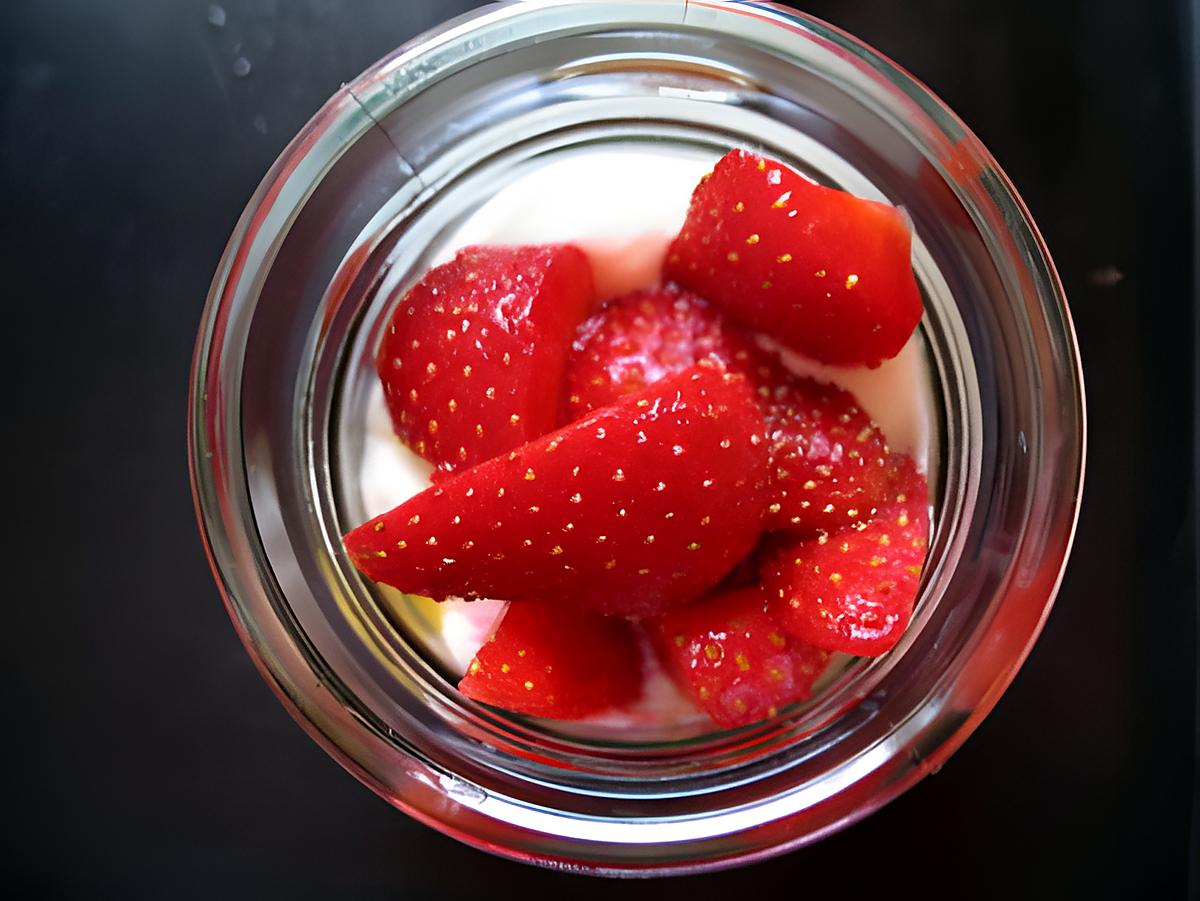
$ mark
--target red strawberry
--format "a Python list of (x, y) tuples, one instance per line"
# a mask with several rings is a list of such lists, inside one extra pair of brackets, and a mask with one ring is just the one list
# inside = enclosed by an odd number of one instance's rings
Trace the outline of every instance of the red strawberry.
[(696, 296), (668, 289), (654, 292), (637, 292), (608, 304), (581, 326), (567, 366), (571, 419), (706, 358), (720, 360), (730, 369), (746, 373), (756, 385), (767, 428), (773, 493), (768, 505), (767, 528), (813, 533), (821, 529), (830, 531), (868, 520), (886, 489), (884, 473), (887, 451), (883, 435), (860, 408), (851, 392), (791, 374), (780, 362), (760, 350)]
[(540, 436), (557, 425), (566, 355), (576, 326), (587, 314), (594, 299), (591, 269), (583, 253), (571, 244), (517, 247), (479, 247), (462, 250), (453, 261), (431, 270), (397, 305), (386, 328), (375, 360), (396, 432), (416, 452), (445, 470), (476, 464)]
[(897, 455), (890, 467), (892, 493), (869, 524), (785, 545), (762, 570), (763, 583), (771, 599), (770, 612), (792, 636), (828, 650), (868, 656), (880, 655), (894, 646), (908, 625), (926, 557), (929, 531), (927, 484), (908, 458)]
[(887, 494), (887, 446), (883, 434), (860, 408), (853, 394), (837, 387), (787, 373), (773, 366), (769, 378), (760, 377), (766, 383), (760, 390), (769, 445), (773, 497), (768, 509), (767, 529), (787, 529), (811, 534), (821, 530), (831, 532), (868, 521)]
[(691, 294), (669, 288), (652, 291), (638, 291), (613, 300), (580, 326), (568, 361), (568, 419), (574, 419), (706, 359), (715, 359), (731, 370), (739, 370), (755, 351), (748, 341), (730, 329), (705, 301)]
[(767, 595), (757, 586), (711, 597), (658, 618), (647, 624), (655, 646), (675, 680), (718, 725), (729, 727), (741, 726), (775, 715), (781, 707), (810, 697), (813, 685), (828, 661), (829, 653), (793, 639), (766, 613)]
[(719, 581), (757, 543), (766, 502), (767, 462), (761, 415), (745, 379), (709, 362), (668, 378), (505, 455), (449, 477), (390, 512), (359, 527), (344, 539), (351, 557), (363, 574), (407, 592), (429, 596), (552, 601), (608, 613), (649, 616), (694, 598)]
[(727, 314), (760, 329), (807, 356), (830, 364), (875, 366), (898, 353), (919, 323), (923, 305), (911, 267), (911, 237), (908, 224), (897, 208), (814, 184), (784, 165), (741, 149), (728, 153), (696, 188), (683, 229), (669, 248), (665, 266), (666, 277), (712, 301)]
[(628, 621), (561, 606), (525, 602), (508, 605), (491, 639), (480, 648), (458, 688), (470, 698), (515, 712), (564, 720), (579, 719), (606, 709), (631, 703), (640, 696), (642, 679), (641, 655), (632, 626)]

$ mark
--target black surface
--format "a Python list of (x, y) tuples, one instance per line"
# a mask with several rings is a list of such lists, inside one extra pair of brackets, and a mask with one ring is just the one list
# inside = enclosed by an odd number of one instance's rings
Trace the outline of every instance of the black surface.
[(19, 897), (458, 897), (557, 891), (580, 897), (694, 897), (698, 891), (861, 894), (915, 888), (926, 897), (1179, 897), (1186, 894), (1195, 757), (1195, 533), (1191, 526), (1194, 319), (1189, 24), (1185, 2), (824, 0), (806, 7), (869, 41), (927, 82), (976, 130), (1017, 184), (1050, 244), (1071, 299), (1087, 373), (1092, 443), (1084, 509), (1074, 559), (1044, 636), (996, 711), (943, 770), (873, 817), (819, 845), (753, 868), (693, 879), (624, 885), (539, 871), (470, 851), (395, 812), (355, 782), (300, 732), (256, 674), (227, 621), (197, 539), (185, 466), (185, 396), (191, 346), (209, 281), (239, 212), (278, 151), (335, 88), (410, 35), (473, 3), (227, 0), (223, 28), (210, 24), (207, 2), (7, 2), (0, 4), (1, 153), (8, 404), (9, 518), (21, 535), (7, 546), (6, 714), (8, 754), (3, 884)]

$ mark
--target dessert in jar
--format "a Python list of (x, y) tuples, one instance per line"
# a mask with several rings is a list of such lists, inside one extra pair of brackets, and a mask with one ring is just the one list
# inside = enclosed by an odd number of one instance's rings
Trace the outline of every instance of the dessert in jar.
[[(994, 705), (1035, 640), (1051, 606), (1073, 533), (1083, 462), (1082, 390), (1068, 312), (1048, 254), (1025, 208), (985, 148), (923, 85), (838, 29), (772, 3), (530, 1), (491, 5), (399, 49), (336, 94), (281, 157), (248, 207), (218, 271), (196, 350), (190, 432), (192, 477), (207, 550), (239, 635), (283, 702), (320, 744), (393, 806), (473, 846), (528, 862), (610, 874), (688, 873), (751, 861), (815, 840), (868, 814), (942, 765)], [(893, 453), (906, 453), (931, 484), (937, 515), (916, 609), (898, 645), (880, 656), (830, 657), (806, 701), (765, 703), (736, 689), (776, 651), (772, 630), (740, 629), (762, 640), (734, 647), (695, 597), (662, 614), (638, 613), (634, 637), (650, 645), (659, 674), (641, 673), (640, 698), (601, 710), (508, 711), (545, 688), (526, 647), (456, 614), (483, 604), (415, 600), (417, 593), (468, 593), (469, 585), (403, 585), (406, 595), (360, 574), (342, 536), (433, 490), (456, 491), (457, 508), (416, 538), (433, 575), (465, 554), (429, 553), (466, 513), (496, 510), (434, 470), (416, 442), (472, 456), (486, 445), (456, 437), (451, 401), (464, 413), (475, 400), (447, 392), (400, 441), (376, 364), (390, 318), (411, 290), (468, 246), (504, 250), (574, 244), (593, 273), (593, 306), (566, 329), (570, 356), (581, 324), (590, 322), (582, 366), (563, 370), (633, 388), (640, 368), (663, 376), (688, 355), (610, 358), (624, 338), (690, 334), (684, 348), (720, 350), (733, 327), (761, 352), (793, 348), (772, 366), (814, 365), (803, 336), (763, 316), (778, 276), (761, 270), (806, 262), (794, 247), (773, 247), (774, 229), (746, 227), (714, 256), (702, 244), (650, 263), (648, 280), (605, 288), (613, 273), (634, 271), (650, 232), (661, 252), (684, 229), (696, 181), (731, 147), (745, 147), (859, 196), (901, 204), (913, 223), (912, 259), (926, 313), (918, 334), (874, 369), (838, 359), (818, 375), (850, 389)], [(755, 491), (741, 489), (698, 516), (681, 546), (670, 531), (647, 531), (618, 555), (591, 558), (600, 571), (581, 586), (595, 603), (651, 595), (602, 587), (688, 553), (692, 575), (737, 550), (693, 531), (729, 522)], [(783, 600), (806, 597), (818, 565), (827, 584), (853, 585), (858, 571), (825, 568), (821, 554), (846, 552), (870, 569), (855, 540), (829, 541), (767, 573), (763, 559), (744, 560), (716, 586), (731, 620), (756, 613), (741, 592), (772, 579), (796, 585)], [(738, 312), (716, 283), (681, 285), (713, 314), (690, 300), (656, 318), (637, 314), (643, 300), (662, 313), (661, 296), (603, 307), (629, 288), (682, 279), (654, 267), (691, 266), (730, 278), (747, 304)], [(580, 550), (514, 519), (501, 511), (517, 543), (496, 553), (540, 553), (549, 561)], [(577, 177), (555, 197), (506, 192), (512, 182), (577, 158)], [(607, 646), (613, 659), (630, 658), (626, 618), (610, 614), (569, 663)], [(521, 675), (509, 699), (458, 688), (478, 655), (481, 674)], [(620, 421), (605, 436), (609, 495), (640, 478), (615, 458)], [(605, 172), (608, 151), (675, 157), (660, 167)], [(538, 365), (511, 356), (527, 382), (551, 382), (553, 343), (538, 342)], [(615, 400), (579, 393), (583, 413), (567, 407), (546, 434), (600, 412)], [(899, 416), (928, 383), (923, 373), (904, 387), (905, 358), (934, 373), (934, 402)], [(728, 732), (702, 703), (701, 689), (728, 700), (723, 716), (756, 718), (753, 725)], [(538, 463), (498, 488), (545, 489), (555, 472)], [(440, 345), (461, 323), (421, 336), (424, 366), (449, 358)], [(840, 297), (873, 284), (854, 268), (823, 289)], [(470, 569), (501, 602), (523, 586), (499, 585), (493, 565)], [(684, 444), (670, 470), (704, 488)], [(545, 436), (516, 409), (523, 450)], [(771, 499), (759, 516), (768, 536), (782, 530)], [(790, 659), (792, 687), (813, 668), (802, 654)], [(697, 166), (676, 192), (669, 172), (690, 160)], [(375, 480), (370, 443), (390, 461)], [(485, 223), (502, 196), (511, 211)], [(523, 599), (508, 608), (533, 613), (538, 601)], [(646, 621), (671, 617), (655, 638)], [(601, 215), (613, 229), (588, 236)], [(600, 265), (605, 245), (620, 268)], [(524, 634), (551, 619), (527, 618)], [(569, 675), (543, 661), (542, 675)]]
[[(928, 477), (935, 472), (934, 399), (926, 353), (917, 331), (921, 300), (908, 261), (909, 224), (901, 211), (817, 186), (781, 163), (740, 148), (724, 157), (681, 149), (606, 147), (560, 156), (511, 181), (444, 238), (418, 285), (391, 285), (369, 407), (357, 488), (370, 519), (346, 540), (349, 552), (394, 617), (471, 697), (515, 712), (650, 736), (746, 725), (805, 701), (856, 655), (886, 653), (907, 625), (929, 539)], [(731, 383), (737, 390), (717, 400), (712, 434), (685, 415), (647, 435), (638, 414), (665, 404), (704, 404)], [(723, 469), (719, 456), (747, 452)], [(673, 441), (658, 455), (639, 451)]]

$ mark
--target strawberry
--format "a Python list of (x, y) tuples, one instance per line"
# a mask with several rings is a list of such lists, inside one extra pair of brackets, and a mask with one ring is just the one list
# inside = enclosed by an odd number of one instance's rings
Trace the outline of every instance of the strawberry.
[(509, 453), (450, 476), (395, 509), (360, 526), (344, 539), (352, 560), (365, 575), (406, 592), (442, 599), (455, 597), (556, 602), (608, 613), (646, 617), (690, 600), (718, 582), (754, 546), (760, 534), (767, 493), (767, 462), (761, 415), (745, 379), (709, 362), (672, 376)]
[(813, 685), (828, 661), (829, 653), (793, 639), (765, 611), (768, 598), (759, 585), (714, 596), (657, 618), (647, 624), (655, 647), (669, 672), (685, 692), (721, 727), (738, 727), (775, 715), (781, 707), (810, 697)]
[(875, 657), (894, 647), (909, 623), (926, 556), (929, 533), (927, 484), (908, 457), (896, 454), (889, 463), (890, 493), (870, 523), (784, 545), (763, 568), (761, 577), (771, 599), (770, 612), (793, 637), (828, 650)]
[(668, 289), (631, 294), (607, 304), (580, 327), (567, 365), (569, 418), (574, 418), (704, 359), (717, 359), (732, 370), (745, 372), (756, 385), (767, 428), (773, 494), (768, 503), (767, 528), (812, 533), (822, 529), (831, 531), (870, 519), (876, 501), (884, 495), (886, 441), (850, 392), (790, 373), (778, 360), (759, 349), (697, 296)]
[(594, 300), (591, 269), (583, 252), (570, 244), (515, 247), (476, 247), (463, 250), (450, 262), (433, 269), (398, 302), (385, 329), (375, 361), (396, 432), (408, 446), (445, 471), (476, 464), (539, 437), (557, 425), (566, 356), (575, 327), (587, 314)]
[(923, 315), (921, 297), (911, 267), (911, 236), (908, 222), (897, 208), (814, 184), (786, 166), (742, 149), (728, 153), (694, 191), (684, 226), (666, 253), (665, 277), (709, 299), (730, 316), (764, 331), (798, 352), (828, 364), (875, 366), (899, 353)]
[(754, 351), (748, 340), (729, 328), (705, 301), (692, 294), (667, 288), (651, 291), (640, 291), (612, 300), (579, 327), (567, 364), (568, 384), (567, 419), (574, 419), (706, 359), (717, 360), (731, 370), (739, 370)]
[(795, 376), (776, 366), (760, 368), (760, 399), (764, 412), (771, 460), (772, 498), (768, 509), (767, 528), (791, 530), (811, 534), (821, 530), (832, 532), (868, 521), (887, 492), (887, 446), (884, 436), (860, 407), (853, 394), (835, 386)]
[(565, 606), (525, 602), (509, 604), (492, 637), (480, 648), (458, 688), (470, 698), (511, 711), (570, 721), (635, 701), (641, 694), (642, 672), (641, 653), (631, 624), (624, 619), (603, 616)]

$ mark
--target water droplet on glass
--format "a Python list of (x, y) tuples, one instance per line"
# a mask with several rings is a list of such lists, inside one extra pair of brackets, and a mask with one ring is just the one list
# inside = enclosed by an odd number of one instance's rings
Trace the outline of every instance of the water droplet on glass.
[(235, 76), (241, 78), (249, 74), (251, 70), (251, 64), (249, 60), (244, 57), (239, 57), (233, 62), (232, 71)]
[(268, 133), (268, 124), (266, 118), (261, 114), (256, 114), (253, 120), (253, 126), (256, 131), (264, 135)]
[(207, 19), (209, 24), (217, 28), (223, 27), (226, 22), (226, 13), (222, 6), (215, 4), (211, 4), (208, 9)]

